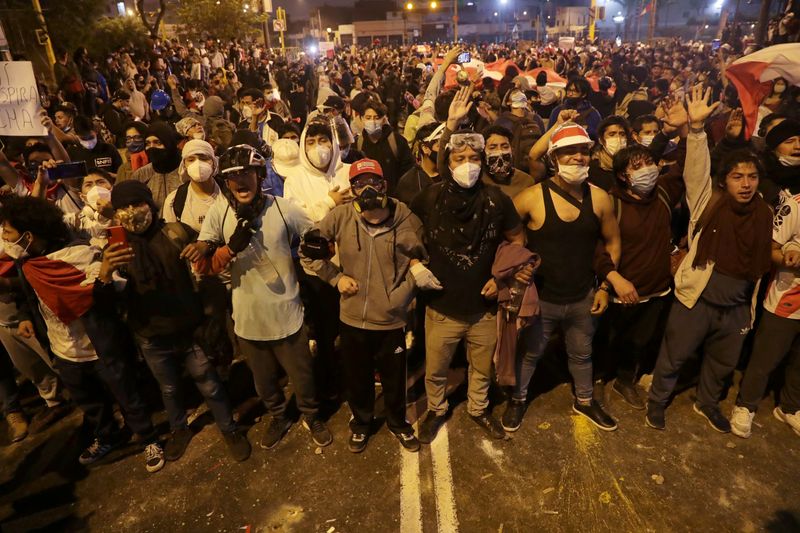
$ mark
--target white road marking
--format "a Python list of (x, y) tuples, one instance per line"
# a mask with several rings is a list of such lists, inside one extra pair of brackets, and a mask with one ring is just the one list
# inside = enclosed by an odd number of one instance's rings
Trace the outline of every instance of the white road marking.
[(400, 482), (401, 486), (400, 501), (400, 533), (422, 533), (423, 529), (422, 524), (421, 494), (420, 487), (420, 474), (419, 453), (408, 452), (399, 444), (401, 457), (401, 477)]
[(450, 462), (449, 443), (446, 423), (440, 429), (437, 436), (431, 444), (431, 451), (433, 466), (434, 491), (436, 500), (438, 528), (439, 533), (453, 533), (459, 530), (453, 488), (453, 480)]

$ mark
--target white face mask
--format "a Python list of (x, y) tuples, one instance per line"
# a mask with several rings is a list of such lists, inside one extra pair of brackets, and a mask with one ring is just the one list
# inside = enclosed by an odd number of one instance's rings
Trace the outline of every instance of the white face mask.
[(473, 187), (479, 179), (481, 171), (481, 165), (474, 163), (468, 162), (460, 165), (453, 169), (452, 170), (452, 176), (455, 182), (462, 188), (469, 189)]
[(253, 115), (253, 111), (251, 107), (249, 106), (243, 106), (242, 109), (241, 113), (242, 117), (246, 120), (251, 120)]
[(641, 136), (640, 139), (640, 143), (642, 146), (649, 147), (654, 139), (654, 136), (650, 135), (646, 135), (648, 136)]
[(25, 258), (29, 255), (27, 250), (30, 245), (30, 239), (27, 245), (23, 248), (19, 243), (25, 235), (24, 234), (14, 242), (10, 242), (3, 240), (2, 245), (3, 250), (7, 255), (13, 259), (17, 260)]
[(209, 162), (199, 160), (195, 160), (187, 166), (187, 173), (193, 182), (204, 182), (208, 180), (213, 173), (213, 165)]
[(94, 137), (93, 138), (88, 140), (80, 139), (80, 144), (85, 148), (89, 150), (90, 150), (94, 149), (97, 144), (97, 139), (98, 138)]
[(613, 156), (623, 148), (626, 147), (627, 143), (626, 139), (621, 137), (614, 137), (605, 141), (605, 148), (608, 153)]
[(307, 151), (307, 155), (309, 160), (316, 168), (321, 169), (326, 168), (331, 159), (332, 151), (330, 147), (325, 145), (317, 145), (317, 146)]
[(382, 130), (382, 125), (381, 121), (377, 120), (364, 120), (364, 128), (366, 132), (370, 135), (377, 133)]
[(589, 171), (589, 165), (566, 165), (558, 164), (558, 173), (568, 184), (581, 184), (587, 179)]
[(111, 200), (111, 191), (102, 186), (94, 185), (86, 194), (86, 202), (94, 211), (98, 211), (98, 202), (101, 201), (105, 203)]
[(657, 182), (660, 170), (657, 166), (651, 165), (634, 170), (630, 176), (630, 187), (633, 192), (641, 196), (647, 196), (653, 189)]
[(779, 162), (784, 166), (789, 167), (795, 167), (800, 166), (800, 156), (782, 155), (778, 157)]

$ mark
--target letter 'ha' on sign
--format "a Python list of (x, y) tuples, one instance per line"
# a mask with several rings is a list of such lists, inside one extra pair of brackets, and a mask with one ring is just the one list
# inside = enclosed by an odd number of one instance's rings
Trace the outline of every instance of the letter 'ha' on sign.
[(39, 96), (31, 62), (0, 62), (0, 135), (9, 136), (46, 136), (48, 133), (46, 129), (40, 122), (38, 115), (40, 104)]

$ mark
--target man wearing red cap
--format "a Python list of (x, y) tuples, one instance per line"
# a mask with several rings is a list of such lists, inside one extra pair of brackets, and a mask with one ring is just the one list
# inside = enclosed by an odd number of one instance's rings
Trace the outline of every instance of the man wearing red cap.
[[(385, 397), (387, 425), (406, 449), (417, 452), (420, 444), (405, 417), (406, 358), (404, 330), (407, 319), (407, 309), (417, 287), (424, 289), (442, 288), (437, 279), (420, 261), (427, 258), (422, 242), (422, 223), (405, 204), (388, 197), (386, 180), (379, 162), (364, 158), (350, 167), (350, 185), (355, 197), (353, 202), (337, 206), (306, 234), (300, 250), (304, 266), (314, 271), (321, 279), (338, 288), (341, 295), (340, 310), (340, 332), (347, 399), (352, 413), (349, 449), (355, 453), (364, 451), (369, 437), (374, 414), (374, 369), (378, 367)], [(335, 242), (339, 256), (339, 265), (331, 261), (329, 242)]]
[[(536, 366), (544, 351), (553, 330), (559, 325), (563, 327), (570, 372), (574, 380), (576, 399), (572, 410), (586, 417), (601, 429), (611, 431), (617, 428), (616, 423), (593, 398), (592, 363), (592, 341), (595, 329), (595, 315), (601, 314), (608, 305), (608, 286), (595, 291), (596, 280), (593, 262), (598, 243), (603, 242), (615, 266), (619, 261), (620, 249), (619, 229), (610, 197), (603, 190), (585, 183), (589, 171), (590, 149), (593, 143), (585, 129), (576, 123), (567, 121), (552, 130), (547, 153), (555, 169), (555, 176), (520, 193), (514, 200), (517, 211), (526, 222), (528, 247), (542, 257), (542, 263), (534, 278), (540, 297), (541, 318), (527, 332), (527, 349), (517, 369), (517, 384), (502, 420), (505, 431), (516, 431), (520, 426), (525, 411), (528, 386)], [(638, 296), (633, 285), (613, 270), (598, 276), (612, 284), (619, 299), (626, 304), (636, 303)]]

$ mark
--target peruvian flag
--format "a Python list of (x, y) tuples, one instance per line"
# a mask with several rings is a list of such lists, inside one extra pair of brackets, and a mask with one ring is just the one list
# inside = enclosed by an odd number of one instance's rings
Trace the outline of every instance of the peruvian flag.
[(756, 127), (759, 106), (763, 100), (770, 92), (773, 84), (772, 80), (782, 76), (790, 85), (800, 85), (800, 43), (790, 43), (771, 46), (740, 58), (726, 68), (725, 75), (736, 87), (743, 111), (746, 123), (745, 128), (745, 136), (749, 139)]
[(22, 270), (26, 280), (30, 283), (40, 301), (49, 309), (65, 324), (69, 324), (87, 312), (93, 306), (93, 290), (94, 280), (99, 273), (100, 263), (97, 256), (97, 249), (84, 245), (73, 245), (44, 256), (31, 258), (23, 263)]

